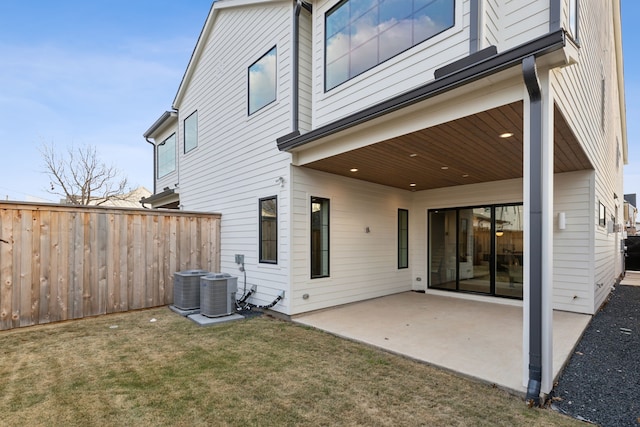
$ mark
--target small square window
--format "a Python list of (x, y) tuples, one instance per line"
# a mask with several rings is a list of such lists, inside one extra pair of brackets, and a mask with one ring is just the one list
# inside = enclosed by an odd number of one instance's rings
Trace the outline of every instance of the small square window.
[(276, 47), (274, 47), (249, 67), (248, 72), (248, 110), (249, 116), (276, 100), (277, 88), (276, 80), (277, 72), (277, 54)]

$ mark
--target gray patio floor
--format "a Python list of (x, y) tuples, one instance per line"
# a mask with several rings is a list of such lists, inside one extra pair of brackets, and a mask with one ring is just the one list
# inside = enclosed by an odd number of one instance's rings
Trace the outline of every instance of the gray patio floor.
[[(461, 298), (413, 292), (406, 292), (296, 316), (292, 321), (320, 329), (339, 336), (361, 342), (472, 377), (523, 395), (527, 392), (523, 384), (522, 343), (522, 307), (494, 302), (475, 301)], [(554, 311), (553, 320), (553, 365), (555, 378), (567, 360), (590, 320), (591, 315)]]

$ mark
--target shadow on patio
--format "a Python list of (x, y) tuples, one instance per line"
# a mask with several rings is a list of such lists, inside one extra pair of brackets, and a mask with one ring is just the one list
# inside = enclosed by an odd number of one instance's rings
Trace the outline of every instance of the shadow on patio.
[[(524, 396), (527, 388), (523, 385), (522, 340), (522, 305), (505, 304), (493, 299), (483, 302), (453, 297), (413, 292), (405, 292), (393, 295), (296, 316), (292, 321), (320, 329), (336, 335), (371, 345), (493, 384)], [(553, 318), (553, 359), (554, 379), (566, 362), (590, 320), (591, 315), (554, 311)]]

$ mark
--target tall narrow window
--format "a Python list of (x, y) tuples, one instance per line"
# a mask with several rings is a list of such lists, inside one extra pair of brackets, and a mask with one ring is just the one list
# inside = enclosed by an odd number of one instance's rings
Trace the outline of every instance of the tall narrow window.
[(277, 198), (275, 197), (260, 199), (259, 203), (260, 217), (260, 242), (259, 255), (261, 263), (277, 263)]
[(198, 119), (197, 110), (189, 116), (184, 120), (184, 152), (186, 153), (197, 147), (198, 143), (198, 128), (197, 117)]
[(311, 278), (329, 277), (329, 199), (313, 197), (311, 199)]
[(276, 64), (277, 54), (276, 47), (274, 47), (249, 67), (248, 74), (248, 90), (249, 94), (248, 107), (248, 113), (250, 115), (276, 100), (277, 93), (276, 74), (277, 68)]
[(174, 171), (176, 167), (176, 137), (174, 133), (157, 146), (157, 169), (158, 179)]
[(338, 85), (420, 43), (431, 38), (454, 25), (455, 0), (422, 0), (418, 1), (398, 0), (345, 0), (340, 2), (325, 15), (325, 90), (329, 90)]
[(398, 269), (408, 268), (408, 239), (409, 235), (408, 230), (408, 210), (402, 209), (398, 209)]
[(579, 39), (578, 38), (578, 0), (569, 0), (569, 26), (570, 32), (574, 39), (575, 40)]

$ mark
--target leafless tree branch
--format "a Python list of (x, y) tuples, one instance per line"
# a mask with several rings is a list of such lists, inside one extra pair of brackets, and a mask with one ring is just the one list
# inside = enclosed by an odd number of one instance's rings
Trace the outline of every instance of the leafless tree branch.
[(125, 200), (127, 193), (127, 179), (121, 176), (119, 171), (113, 166), (108, 166), (104, 163), (99, 161), (99, 157), (95, 146), (85, 145), (78, 147), (71, 146), (67, 149), (66, 156), (62, 157), (54, 148), (52, 144), (41, 144), (40, 151), (44, 164), (44, 172), (50, 177), (50, 185), (47, 191), (52, 194), (60, 196), (67, 203), (77, 205), (101, 205), (113, 200)]

